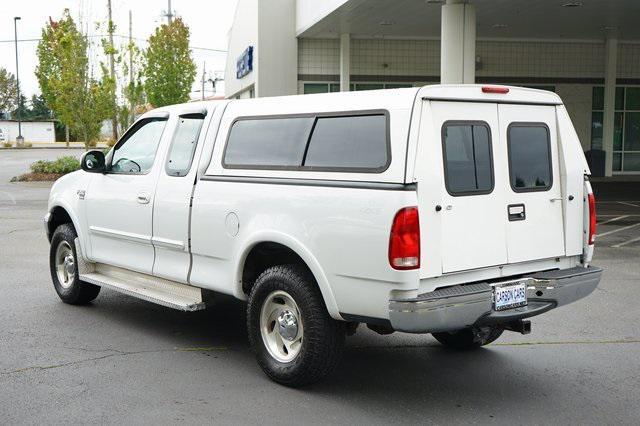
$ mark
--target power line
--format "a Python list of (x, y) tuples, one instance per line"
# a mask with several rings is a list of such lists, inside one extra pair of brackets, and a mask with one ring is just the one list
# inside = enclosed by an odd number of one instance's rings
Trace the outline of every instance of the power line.
[[(189, 45), (190, 49), (197, 50), (210, 51), (215, 52), (226, 53), (229, 51), (222, 49), (208, 48), (204, 47), (194, 46), (190, 46)], [(38, 42), (42, 40), (41, 38), (34, 38), (30, 39), (21, 39), (17, 40), (18, 43), (23, 42)], [(108, 37), (108, 34), (95, 34), (93, 35), (87, 35), (86, 38)], [(140, 38), (135, 37), (131, 37), (131, 39), (143, 43), (148, 43), (148, 40)], [(129, 35), (113, 34), (113, 36), (124, 39), (129, 40)], [(0, 40), (0, 43), (14, 43), (16, 40)]]

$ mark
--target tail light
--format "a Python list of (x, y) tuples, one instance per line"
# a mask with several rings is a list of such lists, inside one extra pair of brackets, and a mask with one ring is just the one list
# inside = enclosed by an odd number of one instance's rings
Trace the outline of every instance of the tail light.
[(420, 266), (420, 235), (418, 211), (418, 207), (407, 207), (398, 211), (395, 216), (393, 222), (390, 235), (388, 256), (391, 267), (398, 270), (403, 270), (418, 269)]
[(595, 240), (596, 228), (596, 211), (595, 198), (593, 193), (589, 193), (588, 196), (589, 218), (589, 225), (588, 244), (593, 245)]

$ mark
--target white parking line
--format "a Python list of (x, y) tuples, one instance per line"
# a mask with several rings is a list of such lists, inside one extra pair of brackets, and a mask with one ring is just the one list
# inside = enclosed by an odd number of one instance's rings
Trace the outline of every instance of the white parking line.
[(613, 230), (600, 234), (595, 235), (598, 237), (601, 237), (615, 233), (628, 229), (638, 226), (640, 226), (640, 222), (635, 224)]
[(638, 237), (615, 245), (610, 246), (613, 248), (618, 248), (634, 242), (639, 241), (640, 241), (640, 237)]
[(627, 202), (623, 202), (621, 201), (617, 203), (621, 204), (634, 207), (640, 208), (640, 205)]
[(598, 227), (599, 226), (616, 221), (630, 216), (628, 215), (624, 215), (622, 216), (614, 217), (614, 218), (607, 220), (606, 221), (597, 223)]

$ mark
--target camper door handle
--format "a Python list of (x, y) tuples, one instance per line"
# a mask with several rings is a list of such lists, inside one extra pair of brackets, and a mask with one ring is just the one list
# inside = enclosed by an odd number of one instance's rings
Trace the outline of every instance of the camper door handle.
[(562, 198), (552, 198), (551, 197), (550, 202), (561, 201), (562, 201)]
[(520, 221), (526, 219), (526, 212), (524, 204), (512, 204), (508, 206), (508, 221)]

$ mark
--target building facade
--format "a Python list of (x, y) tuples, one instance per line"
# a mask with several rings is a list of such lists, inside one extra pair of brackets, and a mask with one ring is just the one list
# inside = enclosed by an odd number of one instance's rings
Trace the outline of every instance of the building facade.
[[(34, 142), (38, 143), (43, 142), (55, 142), (55, 130), (53, 121), (21, 121), (21, 132), (25, 142)], [(0, 120), (0, 143), (5, 142), (15, 143), (19, 133), (17, 120)]]
[(518, 85), (556, 91), (565, 102), (585, 151), (592, 151), (595, 170), (601, 168), (606, 175), (640, 173), (640, 27), (636, 24), (640, 13), (640, 2), (629, 0), (579, 2), (544, 0), (534, 2), (522, 0), (477, 0), (472, 2), (428, 0), (324, 0), (239, 0), (235, 21), (230, 33), (228, 60), (225, 78), (227, 96), (232, 98), (317, 93), (345, 90), (365, 90), (417, 86), (440, 83), (485, 83)]

